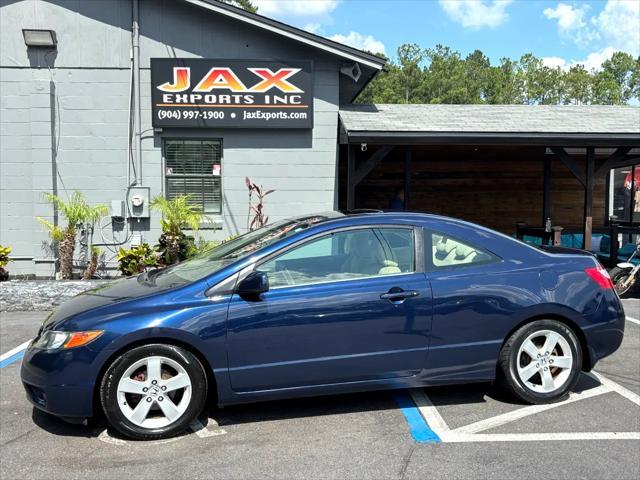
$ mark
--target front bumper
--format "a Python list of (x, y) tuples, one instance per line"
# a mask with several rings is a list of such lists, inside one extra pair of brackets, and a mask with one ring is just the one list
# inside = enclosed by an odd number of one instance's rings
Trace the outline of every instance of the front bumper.
[(21, 368), (21, 378), (28, 400), (37, 408), (51, 414), (62, 417), (77, 418), (87, 418), (93, 415), (94, 386), (99, 370), (96, 366), (96, 353), (85, 347), (67, 350), (59, 350), (49, 351), (30, 348), (25, 353)]

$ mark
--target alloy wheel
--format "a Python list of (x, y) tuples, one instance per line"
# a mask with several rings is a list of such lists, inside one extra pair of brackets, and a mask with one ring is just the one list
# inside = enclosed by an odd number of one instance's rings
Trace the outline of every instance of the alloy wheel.
[(150, 356), (137, 361), (128, 368), (120, 379), (117, 388), (118, 407), (122, 413), (129, 421), (138, 426), (147, 429), (156, 429), (165, 427), (177, 421), (185, 412), (188, 408), (192, 397), (192, 383), (187, 371), (176, 361), (163, 356)]
[(559, 333), (552, 330), (539, 330), (529, 335), (520, 346), (517, 357), (517, 372), (520, 379), (527, 388), (538, 393), (551, 393), (561, 388), (570, 378), (574, 360), (568, 341)]

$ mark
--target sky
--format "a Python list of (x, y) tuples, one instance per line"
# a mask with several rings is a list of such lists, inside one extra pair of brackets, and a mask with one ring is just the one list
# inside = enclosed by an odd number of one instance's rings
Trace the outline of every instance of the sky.
[(440, 44), (448, 46), (464, 56), (476, 49), (481, 49), (495, 65), (503, 57), (517, 59), (525, 53), (531, 53), (543, 59), (547, 65), (566, 69), (577, 63), (585, 65), (587, 69), (597, 69), (616, 49), (640, 56), (640, 0), (559, 1), (555, 0), (252, 0), (261, 14), (357, 48), (383, 53), (393, 59), (398, 46), (404, 43), (416, 43), (426, 48)]

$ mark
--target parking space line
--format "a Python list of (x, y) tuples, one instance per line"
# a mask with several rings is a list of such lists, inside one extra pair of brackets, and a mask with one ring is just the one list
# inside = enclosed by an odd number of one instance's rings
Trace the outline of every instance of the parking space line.
[(411, 396), (424, 420), (436, 434), (441, 437), (444, 434), (450, 430), (446, 423), (423, 389), (412, 389), (410, 392)]
[(568, 399), (557, 403), (545, 405), (533, 405), (520, 408), (514, 411), (486, 419), (451, 430), (423, 388), (410, 390), (411, 397), (424, 421), (429, 426), (440, 441), (448, 443), (485, 442), (514, 442), (568, 440), (640, 440), (640, 432), (596, 432), (528, 433), (477, 433), (493, 428), (545, 411), (561, 406), (612, 392), (618, 393), (640, 407), (640, 396), (602, 375), (595, 372), (584, 373), (601, 384), (597, 387), (578, 393), (571, 393)]
[(453, 430), (452, 432), (468, 434), (475, 433), (490, 429), (542, 412), (565, 405), (581, 400), (612, 392), (612, 387), (601, 385), (595, 388), (578, 393), (571, 393), (568, 399), (558, 403), (539, 405), (533, 405), (525, 407), (493, 417), (476, 422)]
[(29, 340), (7, 352), (1, 355), (0, 356), (0, 368), (7, 366), (23, 357), (26, 349), (32, 340)]
[(632, 317), (626, 316), (626, 320), (633, 323), (640, 325), (640, 320), (637, 319)]
[(640, 432), (577, 432), (555, 433), (514, 433), (492, 434), (462, 434), (452, 431), (442, 440), (449, 443), (490, 442), (531, 442), (553, 441), (600, 440), (640, 440)]
[[(226, 430), (219, 428), (218, 422), (213, 419), (209, 418), (205, 426), (198, 418), (190, 424), (190, 429), (200, 438), (205, 438), (227, 434)], [(216, 427), (212, 429), (208, 427)]]
[(617, 393), (626, 398), (640, 407), (640, 395), (639, 395), (611, 380), (607, 378), (602, 375), (595, 372), (586, 372), (586, 376), (587, 375), (594, 379), (598, 381), (604, 386), (606, 386)]
[(404, 391), (400, 391), (395, 393), (394, 397), (407, 421), (411, 434), (414, 440), (419, 443), (437, 443), (441, 441), (437, 434), (420, 413), (419, 409), (412, 399), (413, 394), (408, 394)]

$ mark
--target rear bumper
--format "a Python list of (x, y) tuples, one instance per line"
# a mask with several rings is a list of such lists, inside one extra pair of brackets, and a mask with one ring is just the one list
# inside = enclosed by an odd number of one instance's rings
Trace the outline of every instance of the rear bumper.
[(582, 328), (585, 336), (589, 352), (589, 359), (588, 370), (593, 369), (598, 361), (614, 353), (619, 348), (623, 341), (626, 316), (621, 302), (613, 290), (608, 290), (605, 294), (605, 298), (601, 301), (596, 313), (590, 317), (591, 322)]

